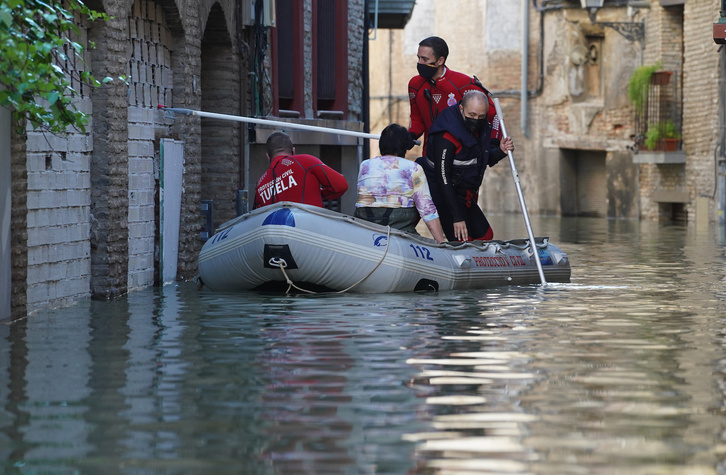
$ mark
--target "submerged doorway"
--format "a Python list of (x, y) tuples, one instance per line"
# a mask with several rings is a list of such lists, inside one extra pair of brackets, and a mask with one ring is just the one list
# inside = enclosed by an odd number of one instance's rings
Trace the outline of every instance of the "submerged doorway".
[(562, 150), (562, 164), (560, 181), (561, 185), (561, 208), (563, 216), (600, 217), (608, 217), (608, 196), (606, 166), (606, 152), (602, 151), (580, 150)]

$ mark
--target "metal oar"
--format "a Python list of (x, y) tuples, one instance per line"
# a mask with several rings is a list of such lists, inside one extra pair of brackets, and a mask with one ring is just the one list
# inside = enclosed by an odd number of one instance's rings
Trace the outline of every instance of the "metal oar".
[[(522, 211), (531, 246), (535, 259), (536, 264), (542, 284), (547, 284), (537, 249), (536, 244), (521, 187), (520, 181), (513, 157), (512, 151), (507, 151), (511, 170)], [(503, 137), (507, 137), (507, 134), (502, 112), (498, 98), (492, 98), (494, 103), (501, 127)]]

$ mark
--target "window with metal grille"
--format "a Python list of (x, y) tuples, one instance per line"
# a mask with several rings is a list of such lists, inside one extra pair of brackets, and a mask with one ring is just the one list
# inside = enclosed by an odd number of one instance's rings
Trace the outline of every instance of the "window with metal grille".
[(642, 110), (635, 110), (636, 141), (641, 149), (657, 151), (676, 151), (681, 149), (681, 137), (682, 119), (681, 115), (682, 103), (680, 96), (679, 79), (677, 72), (660, 70), (655, 72), (651, 75)]

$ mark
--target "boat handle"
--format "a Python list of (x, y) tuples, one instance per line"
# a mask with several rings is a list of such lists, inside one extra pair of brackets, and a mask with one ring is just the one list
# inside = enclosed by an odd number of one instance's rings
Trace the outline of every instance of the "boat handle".
[(269, 261), (268, 261), (270, 265), (279, 266), (284, 267), (282, 268), (287, 268), (287, 264), (285, 260), (281, 258), (272, 257)]

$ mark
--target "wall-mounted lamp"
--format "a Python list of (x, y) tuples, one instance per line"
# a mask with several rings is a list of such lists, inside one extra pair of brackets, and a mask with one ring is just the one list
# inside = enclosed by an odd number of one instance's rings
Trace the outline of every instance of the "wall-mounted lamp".
[(581, 6), (583, 9), (587, 9), (589, 11), (589, 15), (592, 23), (594, 22), (597, 14), (598, 9), (602, 8), (604, 4), (604, 0), (580, 0)]

